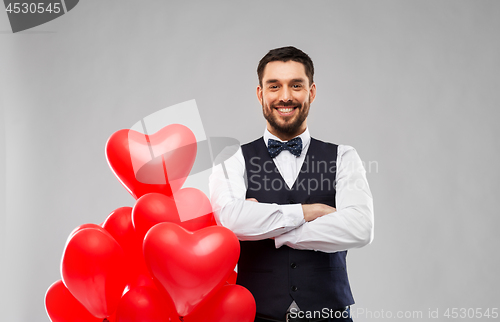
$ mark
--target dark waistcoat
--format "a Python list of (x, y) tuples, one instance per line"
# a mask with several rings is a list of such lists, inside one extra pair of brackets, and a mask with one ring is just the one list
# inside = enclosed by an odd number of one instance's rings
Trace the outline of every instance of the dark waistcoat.
[[(276, 250), (274, 240), (267, 239), (256, 241), (240, 241), (241, 253), (238, 268), (237, 283), (249, 289), (255, 298), (259, 315), (282, 320), (293, 299), (302, 311), (320, 311), (325, 308), (338, 309), (354, 303), (349, 284), (346, 267), (346, 259), (347, 251), (332, 253), (310, 250), (297, 250), (284, 245)], [(259, 202), (283, 204), (303, 204), (322, 203), (335, 207), (335, 190), (337, 146), (311, 138), (310, 146), (298, 177), (291, 189), (286, 184), (269, 155), (262, 137), (241, 147), (245, 161), (248, 186), (245, 198), (256, 198)]]

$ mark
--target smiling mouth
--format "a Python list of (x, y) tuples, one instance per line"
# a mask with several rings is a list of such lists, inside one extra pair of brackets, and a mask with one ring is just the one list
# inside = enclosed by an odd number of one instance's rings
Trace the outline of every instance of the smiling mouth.
[(288, 106), (282, 107), (284, 106), (277, 106), (279, 107), (274, 107), (278, 112), (280, 115), (284, 115), (284, 116), (293, 114), (295, 109), (299, 106)]

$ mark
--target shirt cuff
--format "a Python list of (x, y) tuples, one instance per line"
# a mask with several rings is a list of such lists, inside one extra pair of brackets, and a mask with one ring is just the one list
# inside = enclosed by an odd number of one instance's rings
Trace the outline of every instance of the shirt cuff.
[(296, 243), (298, 236), (298, 235), (297, 231), (303, 227), (301, 226), (300, 228), (294, 229), (289, 231), (274, 238), (275, 246), (277, 248), (279, 248), (284, 245), (288, 245), (292, 244), (292, 245)]
[(295, 228), (305, 223), (305, 221), (302, 206), (301, 204), (290, 204), (286, 205), (281, 205), (281, 209), (285, 220), (286, 227)]

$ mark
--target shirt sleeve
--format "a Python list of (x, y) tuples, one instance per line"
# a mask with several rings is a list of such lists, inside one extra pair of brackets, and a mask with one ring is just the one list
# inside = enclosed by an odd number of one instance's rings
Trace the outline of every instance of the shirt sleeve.
[(300, 204), (288, 205), (283, 205), (246, 201), (245, 166), (244, 158), (240, 147), (237, 152), (231, 157), (225, 161), (213, 167), (212, 173), (209, 179), (210, 196), (215, 218), (218, 224), (232, 230), (240, 240), (257, 240), (275, 237), (294, 229), (301, 225), (305, 222), (301, 205)]
[(275, 244), (277, 248), (285, 245), (297, 249), (306, 249), (327, 252), (335, 252), (365, 246), (373, 241), (374, 229), (373, 198), (366, 178), (366, 173), (361, 160), (355, 149), (349, 146), (338, 145), (336, 184), (336, 211), (306, 223), (297, 228), (275, 238)]

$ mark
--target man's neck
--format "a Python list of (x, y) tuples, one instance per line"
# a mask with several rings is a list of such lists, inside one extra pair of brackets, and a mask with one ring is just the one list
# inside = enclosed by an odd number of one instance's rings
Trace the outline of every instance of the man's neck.
[(278, 138), (283, 141), (288, 141), (304, 133), (307, 128), (307, 127), (305, 124), (297, 131), (296, 132), (291, 134), (285, 133), (280, 132), (273, 128), (268, 124), (267, 128), (270, 133)]

